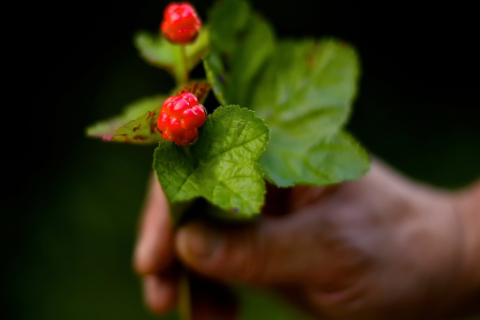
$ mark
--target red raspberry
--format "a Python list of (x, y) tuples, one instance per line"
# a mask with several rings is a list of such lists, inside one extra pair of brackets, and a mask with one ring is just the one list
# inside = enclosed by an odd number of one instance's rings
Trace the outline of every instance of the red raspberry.
[(186, 1), (181, 3), (172, 3), (167, 6), (164, 13), (164, 19), (161, 24), (161, 30), (165, 38), (174, 43), (183, 44), (189, 43), (195, 40), (201, 28), (201, 21), (192, 5)]
[(181, 146), (186, 146), (192, 143), (196, 140), (198, 133), (198, 128), (204, 125), (206, 118), (206, 112), (203, 106), (199, 104), (197, 98), (191, 93), (182, 93), (181, 95), (173, 96), (166, 99), (162, 106), (159, 117), (157, 121), (157, 126), (165, 140), (174, 142)]

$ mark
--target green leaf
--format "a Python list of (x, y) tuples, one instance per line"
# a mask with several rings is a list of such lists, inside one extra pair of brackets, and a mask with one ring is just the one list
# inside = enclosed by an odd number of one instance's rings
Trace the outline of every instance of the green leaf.
[[(281, 131), (276, 132), (277, 129), (271, 128), (271, 140), (268, 147), (268, 151), (264, 153), (260, 160), (261, 167), (265, 172), (269, 180), (273, 182), (278, 186), (283, 187), (292, 186), (296, 184), (319, 185), (327, 185), (341, 182), (347, 180), (353, 180), (358, 178), (365, 174), (369, 169), (370, 161), (366, 152), (351, 136), (344, 132), (324, 137), (311, 147), (306, 147), (299, 144), (287, 134)], [(277, 138), (283, 135), (285, 139), (281, 141), (274, 141), (274, 134)]]
[[(362, 156), (362, 150), (351, 138), (347, 138), (342, 134), (335, 138), (348, 119), (356, 92), (356, 87), (359, 74), (358, 60), (354, 50), (345, 44), (331, 39), (316, 42), (312, 40), (296, 41), (285, 41), (278, 44), (276, 53), (271, 58), (265, 70), (252, 93), (249, 105), (257, 114), (265, 120), (271, 131), (271, 140), (265, 154), (262, 158), (261, 164), (269, 179), (279, 186), (290, 186), (298, 183), (318, 185), (324, 185), (357, 178), (368, 170), (368, 158)], [(330, 150), (337, 142), (341, 147), (331, 149), (338, 153), (339, 167), (324, 164), (318, 157), (321, 152)], [(352, 162), (345, 162), (344, 155), (352, 156)], [(335, 158), (330, 154), (325, 161)]]
[(164, 191), (170, 202), (186, 201), (198, 197), (203, 197), (219, 207), (231, 211), (232, 216), (242, 215), (250, 216), (259, 212), (264, 202), (265, 184), (262, 171), (257, 161), (266, 148), (269, 135), (268, 128), (261, 119), (255, 116), (254, 112), (235, 106), (225, 106), (217, 109), (212, 115), (208, 117), (205, 125), (200, 132), (196, 144), (187, 149), (178, 146), (170, 142), (161, 142), (155, 152), (153, 166)]
[(276, 125), (296, 137), (299, 143), (304, 144), (315, 143), (317, 139), (337, 131), (344, 125), (351, 111), (351, 106), (356, 94), (359, 71), (358, 59), (354, 50), (344, 43), (329, 39), (316, 42), (312, 40), (296, 41), (286, 41), (279, 44), (276, 53), (271, 59), (266, 70), (263, 74), (254, 91), (252, 99), (249, 105), (258, 115), (266, 120), (268, 125)]
[(211, 28), (211, 44), (214, 50), (218, 52), (226, 52), (228, 55), (235, 51), (238, 46), (238, 41), (237, 41), (239, 33), (247, 27), (251, 14), (251, 8), (247, 2), (239, 0), (225, 0), (216, 4), (209, 13), (208, 17)]
[(232, 53), (230, 67), (232, 76), (231, 87), (236, 89), (230, 92), (232, 103), (245, 103), (248, 93), (252, 90), (253, 80), (269, 57), (275, 52), (275, 37), (273, 29), (269, 23), (259, 17), (255, 16), (250, 19), (249, 25), (239, 47)]
[(112, 141), (134, 143), (144, 144), (151, 143), (155, 143), (164, 140), (156, 130), (156, 123), (162, 103), (168, 96), (159, 95), (158, 96), (142, 99), (127, 106), (121, 115), (106, 121), (94, 125), (86, 129), (87, 136), (100, 138), (106, 141)]
[(207, 79), (211, 85), (216, 98), (222, 106), (226, 106), (227, 104), (224, 97), (224, 93), (228, 97), (227, 87), (226, 85), (228, 76), (226, 73), (219, 55), (215, 53), (210, 53), (203, 61)]
[(261, 68), (275, 49), (275, 37), (273, 29), (270, 24), (258, 15), (253, 15), (247, 3), (243, 1), (233, 0), (227, 0), (216, 5), (210, 13), (211, 33), (211, 42), (212, 48), (211, 53), (203, 60), (208, 80), (212, 85), (217, 99), (222, 105), (233, 104), (245, 105), (246, 99), (254, 84), (254, 80)]
[[(187, 73), (184, 68), (184, 64), (182, 60), (181, 46), (171, 43), (159, 34), (153, 35), (145, 31), (143, 31), (136, 34), (134, 40), (135, 46), (139, 51), (141, 56), (149, 63), (155, 66), (165, 69), (173, 75), (178, 83), (187, 83), (185, 77)], [(208, 52), (209, 48), (209, 31), (207, 26), (204, 26), (194, 42), (185, 46), (188, 71), (192, 70)]]
[[(266, 122), (270, 129), (270, 142), (260, 162), (269, 179), (280, 186), (290, 186), (298, 183), (318, 185), (330, 184), (357, 178), (368, 170), (368, 158), (363, 156), (364, 152), (351, 138), (339, 133), (349, 117), (351, 106), (356, 94), (359, 71), (358, 59), (354, 50), (344, 43), (331, 39), (276, 42), (272, 28), (262, 19), (253, 15), (244, 1), (228, 0), (214, 8), (210, 14), (212, 51), (204, 60), (207, 77), (212, 86), (218, 101), (223, 105), (237, 103), (252, 109)], [(319, 162), (319, 155), (329, 150), (335, 143), (339, 143), (338, 156), (338, 167), (328, 165), (323, 168), (324, 162), (335, 157), (330, 155)], [(353, 161), (344, 166), (344, 155), (350, 155)], [(228, 21), (235, 21), (227, 28)]]
[[(106, 121), (99, 123), (87, 128), (87, 135), (93, 137), (100, 138), (106, 141), (110, 141), (143, 144), (149, 144), (164, 141), (157, 129), (157, 121), (163, 102), (168, 96), (160, 95), (154, 97), (142, 99), (127, 106), (121, 115)], [(210, 90), (210, 84), (204, 80), (191, 81), (187, 86), (177, 87), (170, 95), (178, 95), (182, 93), (189, 92), (195, 95), (200, 103), (204, 102)]]

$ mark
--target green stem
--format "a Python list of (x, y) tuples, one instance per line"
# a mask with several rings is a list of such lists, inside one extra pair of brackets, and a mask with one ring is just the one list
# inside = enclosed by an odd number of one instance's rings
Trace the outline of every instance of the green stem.
[(187, 155), (191, 160), (192, 158), (192, 154), (191, 156), (190, 147), (188, 146), (183, 147), (184, 150)]
[(189, 79), (188, 62), (186, 51), (186, 46), (184, 45), (180, 45), (181, 57), (181, 63), (183, 68), (182, 73), (182, 78), (180, 82), (181, 85), (183, 86), (187, 86), (188, 84)]
[(192, 315), (190, 290), (189, 271), (184, 267), (180, 274), (178, 292), (178, 306), (180, 318), (183, 320), (192, 320)]

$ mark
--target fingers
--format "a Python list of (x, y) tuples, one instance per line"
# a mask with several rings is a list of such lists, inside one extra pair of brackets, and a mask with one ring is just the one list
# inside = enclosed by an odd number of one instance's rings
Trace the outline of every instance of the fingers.
[(174, 257), (173, 248), (173, 231), (170, 218), (168, 204), (167, 200), (155, 176), (153, 176), (151, 181), (149, 194), (143, 214), (142, 223), (141, 221), (139, 236), (135, 251), (134, 257), (135, 269), (141, 275), (146, 275), (156, 273), (161, 270), (167, 268), (172, 262)]
[(174, 258), (173, 251), (173, 232), (169, 212), (168, 203), (154, 174), (151, 180), (149, 193), (144, 210), (139, 232), (139, 236), (135, 250), (134, 259), (135, 269), (143, 278), (144, 296), (145, 302), (150, 309), (156, 313), (164, 313), (171, 309), (176, 303), (176, 280), (170, 269), (173, 263)]
[[(192, 310), (192, 316), (194, 320), (207, 320), (211, 319), (226, 320), (232, 320), (237, 318), (238, 312), (238, 307), (236, 298), (232, 291), (222, 283), (203, 278), (193, 273), (189, 272), (190, 303)], [(175, 268), (171, 268), (172, 272), (164, 272), (161, 274), (157, 274), (145, 276), (143, 282), (145, 302), (149, 309), (155, 313), (162, 314), (167, 312), (177, 305), (179, 289), (178, 290), (179, 275), (177, 271), (184, 269), (178, 264)]]
[(193, 269), (206, 276), (221, 280), (238, 281), (262, 285), (300, 281), (304, 280), (308, 275), (316, 258), (317, 244), (311, 232), (304, 232), (306, 225), (310, 222), (302, 215), (279, 219), (264, 219), (258, 225), (245, 227), (238, 229), (215, 228), (199, 223), (192, 223), (179, 230), (175, 243), (177, 252), (181, 259)]
[(147, 305), (153, 312), (158, 313), (164, 313), (168, 311), (176, 304), (177, 288), (175, 279), (168, 276), (152, 274), (144, 277), (143, 281), (144, 293), (145, 301)]
[[(173, 246), (173, 230), (167, 201), (155, 176), (152, 179), (140, 227), (139, 236), (134, 255), (135, 270), (143, 277), (144, 300), (147, 306), (151, 311), (160, 314), (167, 312), (177, 304), (178, 284), (178, 274), (176, 274), (180, 267), (175, 261)], [(194, 316), (196, 320), (210, 319), (214, 315), (216, 319), (227, 320), (234, 319), (236, 311), (235, 300), (226, 287), (194, 277), (194, 283), (192, 283), (193, 307)]]

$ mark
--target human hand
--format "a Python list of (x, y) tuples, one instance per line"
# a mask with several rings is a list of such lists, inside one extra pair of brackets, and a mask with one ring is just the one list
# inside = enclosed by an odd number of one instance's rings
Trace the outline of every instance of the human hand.
[[(287, 189), (269, 188), (265, 213), (254, 225), (231, 228), (216, 228), (197, 221), (183, 226), (175, 235), (172, 228), (166, 200), (155, 178), (148, 199), (135, 256), (136, 269), (144, 279), (145, 295), (148, 306), (158, 312), (165, 312), (175, 305), (177, 283), (173, 270), (176, 257), (189, 267), (205, 277), (226, 283), (239, 282), (273, 289), (311, 314), (329, 319), (401, 319), (434, 318), (447, 315), (465, 294), (464, 284), (471, 276), (465, 267), (464, 226), (456, 211), (455, 199), (453, 195), (425, 187), (404, 179), (381, 164), (374, 162), (371, 172), (359, 180), (328, 188), (298, 187)], [(202, 314), (219, 314), (214, 304), (202, 308)], [(232, 317), (226, 312), (221, 312), (225, 318)]]

